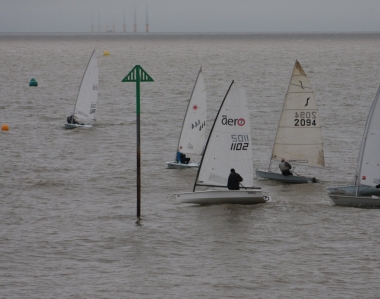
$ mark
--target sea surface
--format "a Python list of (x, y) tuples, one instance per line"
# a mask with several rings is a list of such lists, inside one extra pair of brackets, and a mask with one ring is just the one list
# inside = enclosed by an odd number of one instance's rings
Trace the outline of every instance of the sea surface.
[[(380, 83), (380, 34), (105, 34), (0, 34), (0, 124), (9, 124), (9, 131), (0, 133), (0, 298), (283, 298), (380, 298), (380, 210), (332, 206), (325, 189), (329, 186), (353, 183), (356, 162), (367, 115)], [(246, 87), (251, 118), (254, 168), (267, 168), (286, 91), (296, 58), (301, 63), (314, 90), (321, 118), (326, 169), (296, 167), (296, 173), (314, 176), (321, 180), (320, 184), (289, 185), (262, 179), (255, 180), (255, 186), (261, 186), (264, 194), (272, 197), (271, 202), (259, 205), (225, 205), (194, 206), (176, 202), (174, 193), (192, 190), (196, 169), (168, 170), (164, 163), (174, 159), (184, 114), (199, 68), (203, 67), (208, 99), (208, 131), (232, 79)], [(94, 48), (96, 48), (99, 68), (98, 120), (92, 129), (63, 130), (62, 126), (73, 109), (81, 79)], [(155, 81), (141, 84), (141, 141), (142, 175), (141, 221), (136, 223), (136, 109), (135, 84), (120, 82), (135, 65), (140, 65)], [(39, 87), (28, 87), (30, 78), (36, 78)]]

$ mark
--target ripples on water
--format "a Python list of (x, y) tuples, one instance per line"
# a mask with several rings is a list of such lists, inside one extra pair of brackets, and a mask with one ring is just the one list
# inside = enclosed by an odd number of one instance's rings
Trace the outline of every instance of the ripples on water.
[[(380, 81), (379, 68), (380, 34), (331, 34), (213, 35), (209, 34), (89, 35), (4, 35), (0, 36), (1, 58), (1, 78), (0, 122), (9, 124), (10, 131), (1, 133), (1, 173), (0, 298), (343, 298), (378, 298), (379, 256), (378, 210), (332, 207), (325, 190), (328, 185), (346, 184), (352, 181), (365, 120)], [(323, 179), (321, 184), (290, 186), (264, 180), (255, 181), (273, 199), (271, 203), (255, 206), (216, 205), (199, 207), (175, 203), (174, 192), (192, 190), (195, 170), (166, 170), (164, 162), (173, 159), (185, 110), (199, 67), (203, 66), (208, 98), (209, 126), (231, 81), (235, 80), (246, 87), (250, 107), (255, 168), (267, 166), (280, 112), (295, 59), (300, 61), (312, 84), (320, 111), (325, 149), (326, 170), (300, 169), (296, 172), (309, 173)], [(94, 46), (97, 50), (100, 77), (99, 88), (98, 121), (94, 129), (65, 131), (61, 127), (72, 109), (84, 70)], [(136, 205), (135, 174), (135, 84), (119, 82), (136, 64), (140, 64), (156, 82), (142, 84), (142, 221), (140, 226), (135, 224)], [(39, 88), (27, 87), (32, 76), (39, 82)], [(107, 49), (109, 57), (101, 56)]]

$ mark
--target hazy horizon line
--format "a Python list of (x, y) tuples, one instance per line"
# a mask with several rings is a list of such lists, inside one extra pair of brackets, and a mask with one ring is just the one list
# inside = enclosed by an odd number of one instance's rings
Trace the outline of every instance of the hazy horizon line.
[(152, 34), (369, 34), (380, 33), (380, 31), (198, 31), (200, 32), (194, 31), (174, 32), (176, 31), (168, 32), (147, 32), (143, 31), (131, 32), (123, 32), (119, 31), (113, 32), (95, 32), (83, 31), (79, 32), (77, 31), (73, 32), (67, 31), (43, 31), (39, 32), (25, 31), (4, 32), (0, 31), (0, 34), (87, 34), (94, 35), (105, 34), (110, 35), (115, 34), (119, 35), (132, 34), (141, 34), (145, 35)]

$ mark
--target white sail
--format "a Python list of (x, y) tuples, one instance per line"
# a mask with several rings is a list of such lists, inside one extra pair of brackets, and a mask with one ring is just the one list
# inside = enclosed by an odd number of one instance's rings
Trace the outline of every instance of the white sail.
[(379, 156), (380, 142), (380, 135), (379, 131), (380, 123), (380, 105), (378, 101), (380, 94), (380, 86), (370, 109), (367, 119), (358, 158), (355, 179), (355, 185), (343, 186), (336, 186), (327, 188), (331, 200), (334, 205), (361, 207), (367, 207), (371, 208), (376, 207), (380, 207), (380, 202), (379, 198), (380, 190), (375, 186), (380, 184), (380, 160)]
[(252, 155), (250, 119), (246, 96), (245, 89), (232, 82), (230, 87), (222, 103), (210, 133), (198, 173), (196, 185), (203, 185), (226, 186), (231, 167), (242, 176), (243, 180), (242, 184), (246, 187), (253, 187), (253, 172)]
[(380, 149), (380, 105), (378, 101), (379, 96), (380, 92), (380, 86), (373, 102), (369, 113), (367, 119), (364, 133), (358, 160), (357, 169), (357, 178), (360, 185), (375, 186), (380, 184), (380, 157), (379, 153)]
[(191, 95), (185, 116), (179, 141), (177, 151), (187, 154), (196, 154), (200, 155), (203, 151), (205, 142), (206, 120), (207, 114), (206, 93), (204, 80), (202, 71), (201, 67), (195, 84)]
[(291, 162), (309, 166), (325, 167), (323, 147), (319, 114), (314, 94), (307, 77), (299, 62), (296, 61), (284, 103), (274, 144), (272, 153), (271, 160), (280, 160), (283, 158)]
[(95, 49), (92, 54), (83, 77), (79, 90), (76, 103), (74, 109), (74, 116), (82, 120), (87, 121), (96, 120), (96, 115), (98, 92), (98, 67), (96, 55), (95, 56)]

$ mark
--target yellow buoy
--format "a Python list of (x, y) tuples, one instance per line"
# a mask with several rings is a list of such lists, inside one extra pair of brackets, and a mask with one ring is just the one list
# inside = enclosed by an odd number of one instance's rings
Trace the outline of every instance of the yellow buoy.
[(107, 51), (104, 51), (103, 56), (109, 56), (111, 54)]
[(1, 126), (1, 130), (4, 131), (8, 131), (9, 130), (9, 126), (6, 124), (4, 124)]

